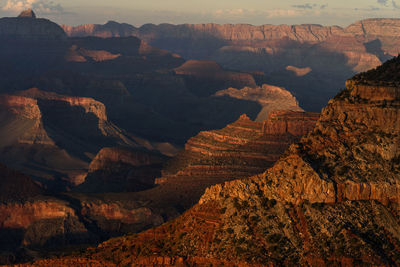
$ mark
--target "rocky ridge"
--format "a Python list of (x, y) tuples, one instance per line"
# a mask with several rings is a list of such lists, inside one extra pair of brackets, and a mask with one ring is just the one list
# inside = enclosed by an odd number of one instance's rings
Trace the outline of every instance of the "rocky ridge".
[[(137, 235), (111, 240), (87, 252), (90, 257), (120, 264), (153, 264), (162, 263), (167, 266), (179, 264), (209, 263), (215, 266), (242, 262), (243, 266), (276, 265), (298, 265), (321, 266), (344, 265), (396, 265), (400, 264), (399, 191), (400, 168), (399, 161), (399, 124), (399, 87), (373, 86), (353, 79), (346, 82), (346, 89), (329, 102), (312, 132), (302, 138), (298, 144), (292, 145), (282, 157), (266, 172), (248, 179), (237, 180), (210, 187), (197, 205), (175, 221)], [(369, 73), (380, 76), (383, 68), (379, 68)], [(400, 64), (400, 58), (391, 63)], [(118, 249), (125, 245), (126, 250)]]

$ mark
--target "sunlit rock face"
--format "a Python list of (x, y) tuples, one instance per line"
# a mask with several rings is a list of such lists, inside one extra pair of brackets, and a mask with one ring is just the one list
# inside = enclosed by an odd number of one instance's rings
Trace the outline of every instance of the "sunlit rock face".
[(177, 187), (176, 194), (183, 196), (182, 205), (189, 207), (198, 201), (199, 197), (203, 194), (205, 188), (212, 185), (235, 179), (249, 177), (263, 172), (277, 161), (290, 144), (297, 142), (301, 137), (311, 131), (319, 117), (319, 113), (311, 113), (283, 110), (270, 112), (267, 121), (257, 122), (250, 120), (244, 113), (238, 120), (222, 129), (218, 130), (200, 132), (198, 135), (188, 140), (184, 150), (166, 164), (162, 171), (162, 176), (154, 181), (163, 188)]
[(225, 90), (218, 91), (215, 96), (219, 97), (228, 96), (233, 98), (254, 101), (260, 104), (262, 107), (261, 111), (257, 114), (256, 121), (264, 121), (268, 119), (268, 116), (273, 110), (279, 110), (304, 111), (299, 105), (297, 100), (290, 92), (283, 88), (266, 84), (261, 85), (263, 86), (257, 87), (245, 87), (241, 89), (229, 88)]
[[(137, 235), (108, 241), (95, 249), (87, 251), (87, 258), (106, 259), (104, 255), (109, 255), (108, 261), (112, 263), (152, 263), (165, 260), (167, 267), (182, 262), (189, 264), (208, 262), (216, 266), (224, 264), (240, 263), (244, 266), (273, 265), (303, 265), (316, 266), (347, 265), (400, 265), (397, 248), (400, 244), (399, 214), (400, 166), (399, 157), (400, 97), (398, 83), (400, 59), (396, 58), (376, 69), (356, 76), (346, 83), (346, 88), (332, 100), (323, 111), (313, 130), (302, 138), (298, 144), (292, 145), (274, 165), (262, 174), (213, 186), (206, 190), (199, 203), (175, 221)], [(138, 252), (133, 254), (118, 248), (122, 245)], [(288, 124), (277, 123), (285, 129), (292, 129)], [(279, 126), (265, 129), (283, 129)]]

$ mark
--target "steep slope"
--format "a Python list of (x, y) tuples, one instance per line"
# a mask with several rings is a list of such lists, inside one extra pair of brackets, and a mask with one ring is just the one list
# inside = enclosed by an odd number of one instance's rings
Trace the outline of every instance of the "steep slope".
[[(277, 163), (263, 174), (252, 178), (233, 181), (209, 188), (196, 206), (175, 221), (138, 235), (108, 241), (95, 249), (87, 251), (91, 258), (103, 259), (120, 264), (156, 264), (162, 262), (169, 267), (177, 263), (196, 264), (209, 263), (216, 266), (223, 264), (241, 263), (245, 265), (300, 265), (321, 266), (344, 265), (400, 265), (399, 250), (400, 246), (399, 193), (400, 166), (399, 162), (400, 90), (397, 86), (371, 85), (380, 82), (375, 80), (360, 80), (356, 77), (346, 83), (346, 89), (333, 99), (323, 111), (313, 131), (301, 139), (300, 144), (292, 145)], [(399, 66), (400, 58), (396, 59), (362, 77), (380, 77), (385, 71)]]

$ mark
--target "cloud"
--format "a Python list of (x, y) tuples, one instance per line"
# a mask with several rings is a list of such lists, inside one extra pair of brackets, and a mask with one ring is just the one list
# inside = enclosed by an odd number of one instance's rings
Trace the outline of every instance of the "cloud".
[(365, 12), (377, 11), (382, 10), (378, 7), (370, 6), (367, 8), (354, 8), (355, 11), (367, 11)]
[(377, 0), (377, 3), (384, 6), (387, 6), (388, 0)]
[[(320, 4), (304, 3), (306, 4), (296, 5), (292, 5), (293, 8), (301, 9), (306, 10), (311, 10), (317, 8), (321, 9), (325, 9), (328, 5), (329, 4), (318, 5)], [(383, 0), (379, 0), (377, 1), (381, 1)]]
[(267, 11), (267, 17), (271, 18), (286, 17), (291, 17), (298, 16), (302, 15), (302, 13), (296, 10), (286, 9), (277, 9), (273, 10)]
[(64, 13), (64, 10), (62, 6), (50, 0), (8, 0), (6, 4), (4, 5), (2, 9), (3, 11), (20, 12), (27, 9), (31, 8), (36, 12), (43, 14), (55, 14)]
[(299, 5), (292, 5), (292, 7), (302, 9), (312, 9), (318, 5), (314, 4), (306, 3), (307, 4)]
[(274, 18), (278, 18), (282, 17), (283, 18), (299, 16), (303, 15), (306, 11), (305, 10), (285, 9), (258, 10), (252, 9), (246, 9), (240, 8), (238, 9), (220, 9), (214, 12), (214, 16), (222, 18), (244, 18), (253, 17)]

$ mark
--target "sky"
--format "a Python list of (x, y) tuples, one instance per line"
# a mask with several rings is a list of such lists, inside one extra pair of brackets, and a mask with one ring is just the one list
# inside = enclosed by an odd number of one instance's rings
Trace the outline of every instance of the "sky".
[(33, 8), (38, 17), (48, 18), (60, 24), (76, 25), (93, 23), (102, 24), (110, 20), (127, 23), (138, 26), (148, 23), (170, 23), (174, 24), (191, 23), (212, 23), (229, 24), (244, 23), (256, 25), (269, 24), (314, 24), (346, 26), (358, 20), (368, 18), (400, 18), (400, 0), (307, 0), (303, 1), (293, 0), (162, 0), (65, 0), (0, 0), (0, 17), (15, 16), (24, 9)]

